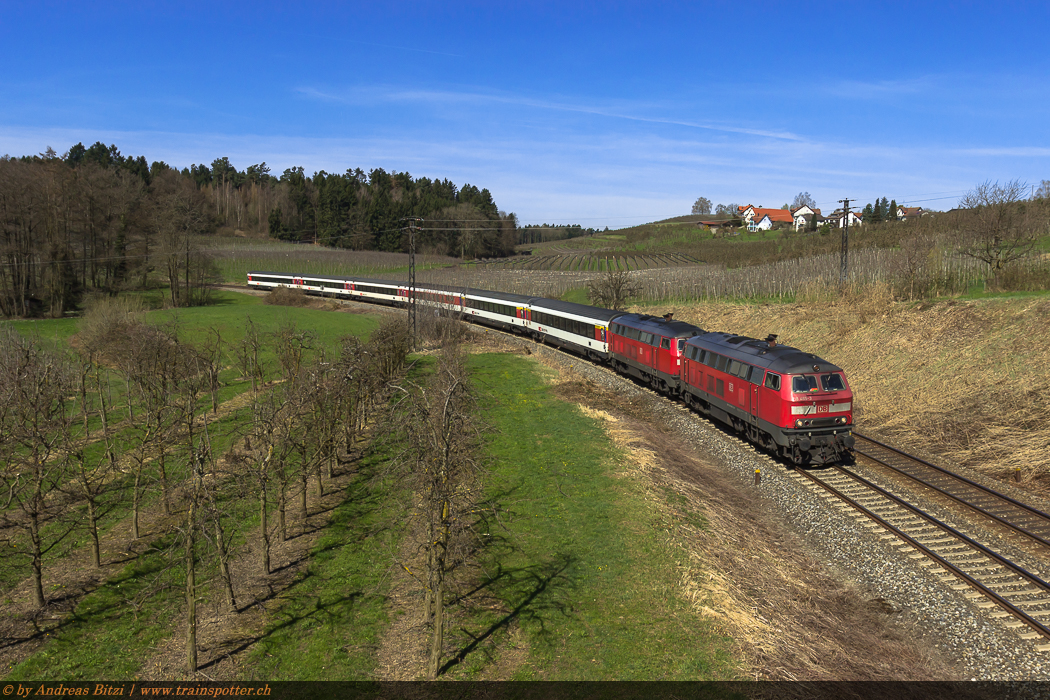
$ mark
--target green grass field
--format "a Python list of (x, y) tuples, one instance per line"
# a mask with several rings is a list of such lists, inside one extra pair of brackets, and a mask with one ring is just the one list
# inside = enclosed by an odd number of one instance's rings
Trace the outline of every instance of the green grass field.
[(452, 677), (469, 679), (485, 672), (489, 654), (500, 657), (524, 643), (528, 656), (512, 675), (514, 680), (695, 680), (728, 678), (732, 666), (727, 641), (691, 610), (676, 589), (676, 554), (661, 530), (643, 484), (621, 474), (625, 457), (610, 445), (600, 425), (570, 404), (553, 397), (536, 365), (518, 356), (486, 354), (472, 357), (470, 365), (485, 420), (492, 426), (489, 447), (492, 464), (488, 485), (490, 497), (505, 514), (497, 531), (501, 542), (484, 553), (486, 571), (498, 572), (487, 585), (505, 604), (500, 612), (478, 612), (462, 639), (461, 660)]

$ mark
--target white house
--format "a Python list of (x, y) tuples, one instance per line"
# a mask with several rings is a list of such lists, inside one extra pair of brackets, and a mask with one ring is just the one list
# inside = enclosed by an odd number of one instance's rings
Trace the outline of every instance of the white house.
[(898, 206), (896, 213), (896, 220), (905, 221), (911, 218), (916, 218), (925, 215), (925, 213), (922, 207), (908, 207)]
[(801, 230), (807, 227), (811, 219), (815, 216), (819, 221), (822, 217), (820, 209), (814, 209), (806, 205), (800, 207), (791, 211), (796, 231)]
[[(842, 211), (835, 211), (824, 221), (834, 227), (843, 228), (846, 224), (846, 217), (844, 216)], [(849, 211), (849, 226), (857, 226), (863, 224), (862, 216), (853, 211)]]

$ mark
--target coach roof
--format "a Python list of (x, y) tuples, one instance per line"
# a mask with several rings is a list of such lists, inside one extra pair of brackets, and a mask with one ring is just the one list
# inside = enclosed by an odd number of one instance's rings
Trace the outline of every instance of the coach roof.
[(597, 320), (606, 323), (616, 317), (623, 316), (625, 312), (615, 311), (599, 307), (547, 298), (531, 297), (530, 302), (531, 308), (574, 315), (579, 317)]

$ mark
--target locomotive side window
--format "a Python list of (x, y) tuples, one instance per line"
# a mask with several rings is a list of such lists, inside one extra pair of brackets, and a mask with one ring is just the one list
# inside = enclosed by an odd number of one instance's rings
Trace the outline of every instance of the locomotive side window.
[(677, 346), (679, 354), (681, 354), (684, 348), (686, 340), (685, 338), (681, 338), (677, 339)]
[(660, 347), (663, 349), (670, 349), (670, 339), (668, 338), (661, 338)]
[(715, 368), (717, 364), (718, 360), (720, 356), (716, 354), (711, 352), (707, 352), (706, 358), (704, 361), (706, 365)]
[(761, 385), (762, 381), (762, 374), (764, 370), (758, 367), (751, 367), (751, 371), (748, 380), (752, 383), (757, 385)]
[(765, 386), (775, 391), (779, 391), (781, 385), (780, 376), (771, 372), (767, 372), (765, 380)]
[(717, 363), (714, 368), (718, 371), (725, 371), (727, 363), (727, 358), (719, 355), (717, 358)]
[(830, 374), (821, 375), (821, 386), (824, 391), (841, 391), (845, 390), (841, 374), (836, 373)]

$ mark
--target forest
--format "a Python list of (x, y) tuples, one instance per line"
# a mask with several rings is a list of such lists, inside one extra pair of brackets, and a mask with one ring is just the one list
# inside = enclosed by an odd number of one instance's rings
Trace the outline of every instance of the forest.
[(337, 175), (321, 171), (309, 177), (301, 167), (288, 168), (277, 178), (263, 161), (238, 171), (226, 156), (178, 170), (163, 162), (122, 155), (117, 147), (97, 142), (88, 148), (79, 142), (61, 156), (50, 147), (40, 155), (0, 158), (0, 314), (7, 317), (62, 316), (75, 308), (85, 291), (114, 292), (147, 287), (154, 272), (169, 281), (173, 307), (199, 303), (214, 275), (204, 252), (193, 244), (197, 236), (210, 234), (261, 237), (363, 250), (407, 251), (404, 218), (426, 218), (416, 242), (421, 252), (473, 258), (509, 255), (518, 239), (516, 216), (499, 211), (489, 190), (377, 168), (367, 173), (358, 168)]

